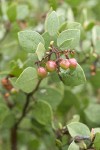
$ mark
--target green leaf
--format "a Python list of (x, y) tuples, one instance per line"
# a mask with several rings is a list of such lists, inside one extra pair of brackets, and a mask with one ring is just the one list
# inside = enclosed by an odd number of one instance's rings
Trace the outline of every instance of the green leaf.
[(60, 111), (64, 114), (65, 114), (72, 108), (70, 107), (75, 107), (77, 111), (78, 110), (79, 112), (80, 106), (80, 102), (78, 96), (71, 91), (70, 89), (66, 88), (64, 92), (63, 100), (61, 102), (59, 106), (59, 111)]
[(96, 74), (95, 76), (91, 76), (90, 78), (90, 82), (91, 82), (93, 87), (97, 89), (100, 88), (100, 71), (98, 70), (97, 69)]
[(79, 29), (80, 31), (81, 27), (81, 24), (77, 22), (73, 22), (69, 21), (68, 22), (64, 22), (59, 28), (59, 31), (60, 33), (65, 30), (70, 29)]
[(59, 91), (54, 88), (46, 87), (43, 88), (37, 91), (36, 96), (39, 100), (42, 100), (47, 102), (51, 105), (53, 109), (56, 109), (58, 105), (59, 105), (61, 101), (63, 96)]
[(65, 22), (62, 24), (61, 25), (59, 28), (59, 33), (60, 33), (65, 30), (66, 30), (67, 24), (67, 22)]
[(57, 0), (48, 0), (51, 7), (55, 10), (56, 10), (57, 6)]
[[(93, 41), (93, 44), (95, 46), (98, 47), (98, 50), (97, 50), (99, 52), (99, 47), (98, 46), (99, 46), (99, 44), (97, 44), (98, 43), (97, 41), (100, 41), (100, 26), (99, 25), (95, 25), (94, 28), (92, 29), (92, 41)], [(95, 51), (96, 51), (96, 48), (95, 48)], [(97, 46), (96, 46), (97, 45)]]
[(11, 129), (13, 126), (16, 120), (16, 117), (14, 113), (11, 112), (13, 111), (9, 111), (4, 119), (3, 124), (2, 122), (2, 127), (6, 129)]
[(62, 70), (64, 71), (61, 71), (60, 75), (62, 78), (63, 83), (68, 86), (75, 86), (85, 83), (86, 80), (84, 72), (80, 65), (78, 64), (75, 70), (71, 72), (66, 71)]
[(28, 5), (22, 4), (21, 4), (17, 6), (17, 19), (19, 20), (23, 20), (28, 16), (29, 12), (29, 10)]
[(35, 88), (37, 83), (37, 77), (38, 79), (37, 74), (37, 72), (35, 68), (29, 67), (25, 69), (21, 74), (17, 80), (15, 84), (16, 87), (27, 93), (33, 92), (31, 91), (35, 89), (33, 88)]
[(100, 133), (96, 133), (96, 136), (94, 142), (94, 147), (97, 149), (95, 150), (100, 150)]
[(100, 133), (100, 128), (93, 128), (95, 133)]
[(11, 83), (13, 87), (18, 88), (16, 86), (16, 82), (17, 78), (15, 77), (11, 77), (13, 78), (9, 78), (9, 80)]
[(58, 147), (62, 147), (62, 143), (59, 139), (55, 139), (57, 140), (55, 141), (57, 146)]
[(41, 43), (39, 43), (37, 48), (36, 53), (37, 55), (39, 60), (41, 61), (44, 55), (46, 50), (45, 49), (44, 45)]
[(95, 23), (94, 21), (88, 21), (90, 22), (86, 21), (84, 24), (84, 27), (86, 31), (89, 31), (90, 30), (94, 27)]
[(79, 150), (79, 147), (74, 141), (69, 145), (68, 150)]
[(70, 29), (81, 29), (81, 24), (77, 22), (67, 22), (67, 27), (65, 28)]
[(80, 35), (80, 30), (76, 29), (70, 29), (66, 30), (60, 33), (58, 37), (57, 42), (58, 47), (60, 47), (62, 44), (63, 43), (68, 40), (71, 39), (73, 39), (72, 43), (70, 44), (72, 45), (68, 44), (70, 45), (66, 48), (68, 48), (72, 49), (79, 45)]
[(100, 55), (100, 40), (98, 40), (100, 39), (96, 40), (95, 47), (95, 52), (96, 54)]
[(40, 124), (47, 125), (51, 124), (52, 120), (52, 111), (51, 107), (47, 102), (41, 101), (37, 101), (35, 104), (32, 112), (33, 116)]
[(54, 11), (49, 14), (48, 15), (45, 22), (45, 28), (47, 32), (48, 30), (48, 33), (52, 36), (56, 35), (58, 31), (59, 23), (57, 15), (55, 11)]
[[(17, 12), (16, 7), (17, 7), (16, 3), (11, 3), (13, 4), (9, 6), (7, 10), (7, 14), (10, 21), (12, 22), (16, 20)], [(12, 12), (13, 12), (13, 13), (12, 14)]]
[(65, 0), (65, 2), (67, 2), (70, 6), (75, 7), (79, 6), (79, 4), (83, 1), (77, 0), (72, 1), (70, 0)]
[(59, 23), (59, 28), (64, 24), (66, 19), (63, 13), (58, 12), (57, 15), (58, 15)]
[(90, 104), (85, 110), (85, 112), (84, 110), (87, 120), (89, 120), (89, 122), (96, 123), (94, 124), (100, 125), (100, 105), (96, 104)]
[(52, 40), (48, 32), (44, 32), (42, 35), (45, 42), (45, 47), (47, 50), (50, 45), (50, 41), (52, 41)]
[(88, 127), (84, 124), (79, 122), (73, 122), (67, 125), (67, 127), (69, 132), (72, 137), (79, 136), (90, 136), (90, 131)]
[(37, 47), (40, 42), (43, 44), (44, 44), (44, 40), (42, 36), (38, 33), (34, 31), (28, 30), (24, 31), (20, 31), (18, 34), (18, 36), (19, 42), (21, 46), (26, 52), (33, 53), (36, 51)]
[(69, 48), (69, 47), (72, 43), (73, 42), (73, 38), (71, 39), (69, 39), (65, 41), (60, 45), (60, 49), (64, 50)]
[(9, 111), (9, 110), (5, 104), (0, 104), (0, 126), (6, 117)]
[(38, 61), (38, 58), (36, 53), (31, 54), (33, 53), (29, 53), (28, 56), (27, 61), (25, 65), (25, 67), (29, 67), (28, 66), (32, 67), (36, 67), (36, 66), (35, 62)]

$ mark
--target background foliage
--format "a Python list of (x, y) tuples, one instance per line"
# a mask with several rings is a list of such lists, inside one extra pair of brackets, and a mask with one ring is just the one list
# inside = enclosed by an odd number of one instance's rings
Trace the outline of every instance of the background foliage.
[[(57, 45), (62, 49), (68, 48), (70, 40), (64, 43), (62, 43), (63, 38), (68, 39), (75, 37), (74, 41), (71, 46), (72, 50), (75, 46), (76, 53), (75, 57), (85, 72), (86, 80), (84, 84), (77, 86), (65, 86), (59, 79), (55, 73), (53, 73), (42, 81), (38, 90), (34, 94), (34, 98), (38, 103), (30, 102), (29, 109), (32, 109), (21, 121), (18, 127), (18, 150), (47, 150), (57, 149), (63, 145), (62, 150), (68, 149), (69, 150), (78, 150), (79, 148), (75, 141), (75, 139), (70, 145), (65, 141), (69, 141), (63, 135), (62, 144), (57, 135), (52, 131), (52, 127), (58, 134), (58, 129), (67, 126), (69, 132), (72, 138), (79, 135), (84, 136), (90, 136), (90, 132), (92, 128), (95, 128), (95, 132), (98, 132), (95, 137), (94, 146), (96, 150), (100, 150), (100, 129), (99, 130), (100, 124), (100, 16), (99, 18), (100, 10), (100, 1), (98, 0), (61, 0), (13, 0), (1, 0), (0, 3), (0, 80), (9, 75), (13, 75), (15, 77), (9, 79), (12, 84), (17, 91), (12, 90), (10, 91), (4, 88), (2, 84), (0, 84), (0, 150), (4, 149), (9, 150), (11, 149), (11, 134), (14, 124), (20, 117), (27, 98), (31, 94), (25, 94), (31, 92), (36, 87), (38, 80), (36, 70), (32, 67), (36, 67), (35, 63), (39, 57), (40, 61), (44, 52), (48, 47), (51, 40), (56, 41), (56, 37), (58, 26), (55, 15), (57, 14), (60, 24), (59, 32), (60, 34)], [(42, 53), (38, 52), (34, 53), (38, 45), (33, 45), (32, 42), (28, 41), (26, 35), (24, 37), (24, 31), (29, 30), (28, 34), (36, 40), (37, 44), (41, 41), (40, 49), (42, 49)], [(81, 32), (80, 42), (78, 34), (71, 33), (68, 37), (62, 36), (62, 31), (66, 30), (74, 29), (82, 31)], [(51, 12), (55, 10), (52, 15), (45, 23), (46, 14)], [(46, 41), (45, 48), (43, 47), (44, 41)], [(44, 33), (46, 27), (48, 33)], [(10, 103), (12, 108), (7, 107)], [(50, 22), (54, 19), (54, 23)], [(31, 76), (30, 83), (29, 81), (30, 75)], [(58, 145), (56, 147), (55, 140)], [(43, 37), (41, 39), (40, 33)], [(83, 130), (81, 132), (77, 129)], [(78, 40), (80, 44), (77, 44)]]

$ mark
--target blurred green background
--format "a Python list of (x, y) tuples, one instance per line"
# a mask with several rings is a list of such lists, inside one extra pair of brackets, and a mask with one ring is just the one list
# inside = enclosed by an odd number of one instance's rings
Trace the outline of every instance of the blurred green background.
[[(78, 86), (73, 88), (69, 87), (65, 87), (62, 83), (58, 81), (55, 75), (51, 76), (48, 80), (48, 84), (46, 80), (42, 83), (41, 88), (35, 95), (36, 98), (45, 100), (49, 102), (53, 109), (54, 113), (54, 122), (57, 127), (59, 121), (64, 125), (73, 119), (79, 120), (89, 126), (90, 129), (94, 127), (100, 127), (100, 0), (43, 0), (0, 0), (0, 80), (11, 72), (14, 76), (18, 77), (23, 70), (28, 66), (34, 66), (34, 63), (37, 59), (35, 55), (31, 54), (31, 55), (21, 50), (18, 41), (17, 33), (22, 30), (31, 29), (37, 31), (41, 34), (44, 32), (44, 24), (45, 18), (50, 9), (56, 10), (57, 13), (61, 21), (61, 23), (65, 21), (72, 21), (81, 23), (81, 38), (79, 47), (78, 47), (76, 56), (79, 63), (84, 70), (87, 80), (86, 84)], [(34, 118), (29, 119), (31, 114), (29, 114), (22, 122), (18, 131), (18, 150), (34, 150), (56, 150), (55, 141), (55, 137), (50, 127), (45, 127), (35, 121), (34, 122)], [(25, 101), (25, 94), (20, 92), (15, 95), (10, 95), (10, 100), (16, 104), (16, 107), (11, 111), (0, 125), (0, 150), (10, 150), (10, 130), (15, 120), (21, 112), (23, 105)], [(4, 95), (7, 91), (1, 87), (3, 86), (0, 83), (0, 104), (4, 103)], [(4, 114), (4, 110), (3, 112), (1, 108), (0, 113), (0, 119)], [(40, 91), (46, 89), (46, 93)]]

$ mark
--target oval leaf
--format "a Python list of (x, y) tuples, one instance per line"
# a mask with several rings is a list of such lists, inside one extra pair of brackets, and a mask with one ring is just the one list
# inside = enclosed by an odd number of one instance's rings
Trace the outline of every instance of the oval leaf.
[(33, 117), (41, 124), (46, 125), (51, 124), (52, 118), (52, 110), (50, 105), (46, 102), (42, 101), (39, 101), (35, 103), (34, 108), (32, 114), (33, 112)]
[(56, 109), (58, 105), (59, 105), (62, 100), (63, 96), (59, 91), (53, 88), (48, 87), (44, 87), (46, 88), (43, 88), (37, 91), (36, 96), (39, 100), (42, 100), (47, 102), (51, 105), (53, 109)]
[(84, 124), (79, 122), (73, 122), (67, 125), (67, 127), (69, 132), (72, 137), (79, 136), (90, 136), (90, 131), (88, 127)]
[(79, 150), (79, 147), (74, 141), (69, 145), (68, 150)]
[(35, 89), (33, 88), (35, 88), (37, 83), (37, 77), (38, 79), (37, 74), (37, 72), (35, 68), (29, 67), (25, 69), (21, 74), (17, 80), (15, 84), (17, 88), (18, 88), (27, 93), (33, 92), (31, 91)]
[(70, 39), (73, 39), (72, 44), (71, 42), (71, 46), (70, 44), (67, 48), (71, 48), (70, 49), (74, 48), (79, 45), (80, 35), (80, 30), (76, 29), (70, 29), (66, 30), (60, 33), (58, 37), (57, 42), (58, 47), (59, 47), (66, 41)]
[(45, 53), (45, 48), (43, 44), (41, 43), (39, 43), (37, 48), (36, 53), (38, 57), (39, 60), (41, 61)]
[(78, 64), (76, 69), (71, 73), (70, 71), (69, 73), (66, 71), (61, 71), (60, 76), (61, 74), (62, 79), (64, 84), (68, 86), (75, 86), (85, 83), (86, 80), (84, 72), (80, 65)]
[(54, 11), (49, 14), (48, 15), (46, 19), (45, 26), (46, 31), (48, 31), (48, 33), (52, 36), (56, 35), (58, 30), (59, 24), (58, 18), (56, 12)]
[(72, 43), (73, 39), (69, 39), (65, 41), (60, 45), (60, 49), (64, 50), (69, 48), (69, 47)]
[(37, 47), (40, 42), (44, 44), (44, 40), (42, 36), (38, 33), (34, 31), (28, 30), (24, 31), (20, 31), (18, 34), (18, 36), (19, 42), (22, 48), (27, 52), (32, 53), (36, 51)]
[(4, 120), (5, 118), (8, 114), (9, 110), (6, 105), (2, 104), (0, 104), (0, 125)]
[(94, 147), (97, 149), (95, 150), (100, 150), (100, 133), (96, 133), (95, 139), (94, 142)]
[(96, 104), (91, 104), (85, 109), (85, 113), (87, 120), (89, 120), (91, 122), (99, 125), (100, 123), (100, 105)]

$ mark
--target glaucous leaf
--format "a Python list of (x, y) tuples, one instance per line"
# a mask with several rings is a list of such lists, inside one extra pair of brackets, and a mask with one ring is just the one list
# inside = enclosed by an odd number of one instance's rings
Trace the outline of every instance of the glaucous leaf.
[(79, 150), (79, 147), (74, 141), (69, 145), (68, 150)]
[(48, 33), (52, 36), (56, 35), (58, 31), (59, 23), (57, 15), (55, 11), (52, 11), (49, 15), (48, 13), (45, 23), (45, 28)]
[(19, 77), (16, 81), (15, 86), (25, 92), (28, 93), (32, 92), (32, 89), (33, 91), (36, 86), (38, 79), (37, 80), (38, 76), (37, 78), (37, 72), (35, 68), (29, 67), (27, 68), (21, 73)]
[(69, 29), (67, 30), (66, 30), (60, 33), (58, 37), (57, 42), (58, 47), (59, 47), (66, 41), (70, 39), (73, 39), (72, 43), (67, 46), (66, 48), (68, 49), (68, 48), (72, 49), (78, 46), (79, 45), (80, 35), (80, 30), (76, 29)]
[(26, 31), (21, 31), (18, 33), (18, 37), (19, 41), (20, 44), (23, 49), (24, 50), (29, 53), (34, 53), (36, 51), (37, 47), (40, 42), (43, 44), (44, 44), (44, 40), (42, 36), (38, 33), (34, 31), (28, 30), (24, 30)]
[(100, 105), (96, 104), (91, 104), (84, 110), (86, 111), (84, 111), (87, 119), (93, 123), (100, 125)]
[(51, 105), (53, 109), (56, 109), (58, 105), (59, 105), (61, 101), (63, 96), (59, 91), (54, 88), (48, 87), (43, 87), (45, 88), (41, 88), (41, 89), (37, 91), (36, 96), (39, 100), (42, 100), (47, 102)]
[(37, 47), (36, 53), (38, 57), (39, 60), (41, 61), (44, 55), (46, 50), (45, 49), (44, 45), (41, 43), (39, 43)]
[(22, 4), (21, 4), (17, 6), (17, 19), (19, 20), (23, 20), (28, 16), (29, 12), (29, 10), (28, 5)]
[(40, 124), (47, 125), (51, 124), (52, 120), (52, 111), (51, 107), (47, 102), (43, 101), (37, 101), (34, 105), (33, 111), (32, 112), (33, 116)]
[(63, 83), (68, 86), (76, 86), (82, 84), (84, 84), (86, 80), (84, 72), (80, 65), (78, 64), (75, 70), (71, 72), (65, 71), (66, 70), (61, 71), (60, 75), (62, 78)]
[(67, 125), (67, 127), (69, 132), (72, 137), (79, 136), (90, 136), (90, 131), (88, 127), (84, 124), (79, 122), (73, 122)]
[(6, 117), (9, 112), (9, 111), (8, 107), (4, 104), (0, 104), (0, 127), (2, 123)]

